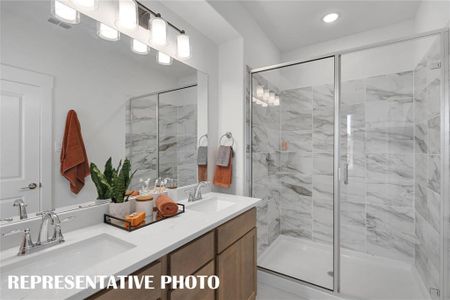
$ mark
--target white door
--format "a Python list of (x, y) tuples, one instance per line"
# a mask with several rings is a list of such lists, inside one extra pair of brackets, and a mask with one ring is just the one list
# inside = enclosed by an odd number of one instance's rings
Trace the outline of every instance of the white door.
[(41, 87), (5, 80), (3, 77), (0, 82), (0, 135), (1, 133), (0, 146), (0, 218), (18, 216), (18, 207), (13, 207), (13, 204), (16, 199), (22, 199), (27, 205), (27, 213), (39, 211), (41, 209), (40, 200), (40, 148), (41, 106), (43, 95)]

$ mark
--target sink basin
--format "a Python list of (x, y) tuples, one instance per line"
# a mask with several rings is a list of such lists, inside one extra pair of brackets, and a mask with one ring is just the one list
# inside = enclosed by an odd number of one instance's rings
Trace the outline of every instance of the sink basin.
[[(33, 290), (27, 290), (23, 289), (17, 290), (12, 290), (8, 289), (8, 275), (88, 275), (96, 264), (100, 263), (135, 247), (136, 246), (107, 234), (101, 234), (91, 238), (69, 245), (60, 247), (53, 250), (50, 247), (41, 253), (38, 252), (31, 257), (25, 257), (17, 262), (3, 265), (0, 272), (1, 284), (1, 297), (5, 299), (21, 299), (27, 297), (33, 298)], [(52, 299), (59, 299), (65, 298), (59, 294), (65, 290), (52, 290), (53, 295)]]
[(223, 210), (235, 204), (234, 202), (223, 200), (216, 198), (209, 198), (195, 203), (195, 202), (189, 206), (188, 205), (188, 209), (196, 211), (205, 213), (212, 212), (218, 212)]
[(85, 274), (93, 267), (97, 264), (112, 257), (120, 254), (134, 247), (134, 245), (107, 234), (101, 234), (91, 238), (69, 245), (60, 247), (54, 250), (48, 249), (49, 250), (31, 257), (27, 257), (14, 263), (4, 265), (1, 269), (2, 289), (7, 292), (7, 279), (8, 275), (81, 275)]

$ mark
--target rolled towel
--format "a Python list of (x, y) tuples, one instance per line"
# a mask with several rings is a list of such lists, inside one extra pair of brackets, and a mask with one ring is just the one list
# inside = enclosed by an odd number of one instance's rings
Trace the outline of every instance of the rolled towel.
[(156, 200), (156, 207), (158, 210), (160, 215), (164, 217), (169, 217), (174, 215), (177, 214), (178, 210), (178, 206), (169, 196), (165, 195), (160, 195)]

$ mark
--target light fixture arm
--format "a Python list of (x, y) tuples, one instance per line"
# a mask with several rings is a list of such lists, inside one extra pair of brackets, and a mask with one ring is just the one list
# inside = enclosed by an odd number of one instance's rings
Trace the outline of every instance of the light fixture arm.
[[(162, 18), (160, 13), (154, 11), (148, 8), (144, 5), (138, 1), (136, 1), (138, 6), (138, 7), (152, 15), (156, 17)], [(163, 18), (170, 27), (171, 27), (179, 33), (181, 34), (185, 34), (185, 30), (183, 30), (179, 28), (170, 22)]]

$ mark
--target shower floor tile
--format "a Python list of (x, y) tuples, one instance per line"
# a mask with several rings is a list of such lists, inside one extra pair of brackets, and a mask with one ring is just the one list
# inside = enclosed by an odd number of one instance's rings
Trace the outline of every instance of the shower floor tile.
[[(348, 250), (341, 249), (341, 289), (343, 296), (348, 294), (349, 298), (394, 300), (422, 300), (430, 298), (414, 267), (406, 262), (389, 259)], [(332, 289), (333, 283), (332, 273), (333, 267), (333, 254), (331, 246), (303, 239), (280, 235), (258, 258), (258, 266), (296, 278), (313, 284)]]

